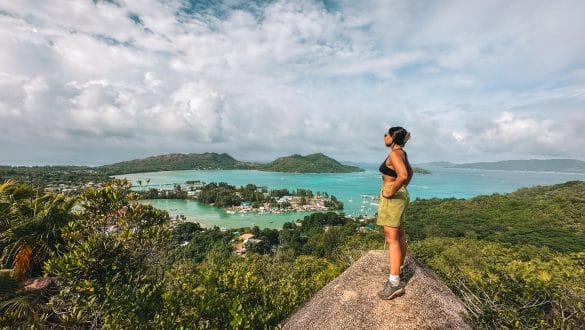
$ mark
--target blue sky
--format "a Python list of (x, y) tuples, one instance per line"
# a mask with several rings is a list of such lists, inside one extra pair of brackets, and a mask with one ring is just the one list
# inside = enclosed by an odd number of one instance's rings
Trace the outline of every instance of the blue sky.
[(383, 133), (391, 126), (403, 126), (413, 133), (407, 147), (411, 159), (416, 162), (443, 160), (458, 162), (491, 161), (510, 159), (575, 158), (585, 160), (585, 37), (585, 1), (235, 1), (79, 1), (3, 1), (0, 6), (0, 164), (101, 164), (174, 152), (227, 152), (238, 159), (267, 161), (283, 155), (321, 152), (341, 160), (375, 162), (384, 159)]

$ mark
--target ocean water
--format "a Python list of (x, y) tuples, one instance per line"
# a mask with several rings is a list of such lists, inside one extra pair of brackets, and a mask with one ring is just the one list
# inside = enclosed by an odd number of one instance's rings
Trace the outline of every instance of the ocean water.
[[(366, 195), (378, 196), (381, 182), (380, 172), (369, 168), (366, 172), (343, 174), (306, 174), (267, 172), (244, 170), (215, 170), (211, 171), (195, 170), (154, 172), (119, 175), (118, 178), (127, 178), (137, 185), (137, 180), (142, 180), (143, 184), (150, 178), (149, 188), (160, 188), (171, 187), (175, 184), (183, 184), (187, 181), (198, 180), (208, 183), (213, 182), (226, 182), (232, 185), (244, 185), (249, 183), (274, 189), (286, 188), (290, 190), (301, 188), (328, 193), (335, 196), (344, 203), (344, 212), (352, 216), (365, 215), (373, 215), (377, 209), (376, 199), (361, 196)], [(428, 175), (416, 174), (408, 187), (412, 201), (418, 198), (469, 198), (480, 195), (511, 192), (523, 187), (557, 184), (572, 180), (585, 180), (585, 174), (571, 173), (485, 170), (425, 167), (433, 173)], [(301, 218), (308, 214), (298, 213), (260, 215), (256, 214), (229, 214), (222, 210), (191, 200), (147, 200), (154, 206), (168, 211), (171, 216), (184, 215), (190, 220), (199, 222), (205, 226), (215, 226), (233, 228), (256, 225), (262, 228), (281, 228), (283, 223)], [(143, 186), (134, 189), (144, 189), (148, 188)]]

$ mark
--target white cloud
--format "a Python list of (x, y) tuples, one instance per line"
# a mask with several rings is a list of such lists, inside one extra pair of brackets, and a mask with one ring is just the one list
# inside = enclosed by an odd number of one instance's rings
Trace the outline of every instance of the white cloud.
[(388, 126), (403, 125), (414, 133), (409, 145), (413, 160), (451, 159), (455, 161), (552, 156), (584, 158), (585, 142), (578, 124), (585, 121), (585, 45), (579, 36), (585, 25), (579, 14), (584, 5), (579, 1), (553, 2), (458, 1), (417, 3), (402, 1), (377, 1), (362, 3), (339, 1), (327, 6), (318, 1), (228, 2), (185, 12), (185, 1), (87, 2), (13, 2), (0, 4), (0, 142), (10, 146), (0, 162), (17, 162), (21, 159), (45, 160), (53, 151), (66, 162), (96, 163), (168, 152), (228, 152), (239, 158), (270, 159), (279, 154), (322, 152), (345, 159), (376, 160), (385, 152), (381, 137)]

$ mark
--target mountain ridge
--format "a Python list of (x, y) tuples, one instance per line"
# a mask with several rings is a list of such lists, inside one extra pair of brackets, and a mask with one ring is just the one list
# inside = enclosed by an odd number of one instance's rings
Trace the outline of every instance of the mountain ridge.
[(304, 156), (297, 154), (280, 157), (269, 163), (265, 164), (240, 161), (225, 153), (220, 154), (211, 152), (204, 153), (191, 153), (187, 154), (175, 153), (164, 154), (140, 159), (135, 159), (97, 167), (96, 169), (109, 175), (113, 175), (171, 170), (233, 170), (237, 169), (282, 172), (311, 173), (342, 173), (359, 172), (364, 170), (356, 166), (344, 165), (338, 161), (321, 153), (315, 153)]
[(489, 162), (456, 163), (445, 161), (437, 161), (415, 164), (418, 166), (423, 166), (447, 168), (477, 169), (492, 170), (528, 171), (547, 172), (585, 173), (585, 162), (580, 160), (565, 158), (563, 159), (538, 159), (516, 160), (508, 160)]
[(164, 154), (140, 159), (135, 159), (97, 167), (98, 170), (103, 171), (110, 175), (171, 170), (210, 170), (221, 169), (225, 170), (232, 169), (253, 169), (260, 164), (239, 161), (226, 153), (220, 153), (207, 152), (205, 153), (191, 153), (187, 154), (175, 153)]

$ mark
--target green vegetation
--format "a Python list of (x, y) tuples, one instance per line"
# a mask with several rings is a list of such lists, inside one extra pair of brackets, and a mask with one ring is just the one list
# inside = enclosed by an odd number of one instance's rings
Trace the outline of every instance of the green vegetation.
[(521, 189), (513, 193), (502, 195), (481, 196), (468, 200), (446, 199), (418, 200), (411, 204), (408, 215), (407, 232), (413, 242), (411, 252), (431, 267), (462, 299), (470, 313), (471, 319), (478, 327), (491, 329), (508, 328), (544, 328), (577, 329), (585, 323), (585, 224), (585, 181), (572, 181), (559, 185)]
[(462, 300), (470, 315), (470, 319), (478, 328), (493, 329), (579, 329), (585, 324), (585, 251), (564, 254), (554, 252), (544, 247), (503, 243), (495, 243), (468, 238), (430, 238), (416, 243), (412, 250), (414, 255), (431, 267)]
[[(135, 328), (275, 328), (300, 305), (357, 259), (363, 251), (382, 248), (384, 239), (380, 230), (367, 231), (362, 223), (336, 213), (316, 213), (295, 222), (286, 223), (282, 230), (251, 228), (223, 231), (218, 228), (205, 229), (194, 223), (172, 223), (166, 212), (134, 202), (138, 197), (126, 181), (115, 180), (99, 188), (89, 188), (76, 196), (42, 192), (26, 184), (8, 181), (0, 185), (0, 269), (0, 327)], [(572, 181), (560, 185), (522, 189), (510, 194), (481, 196), (468, 200), (447, 199), (415, 200), (409, 210), (407, 225), (411, 253), (431, 267), (463, 301), (469, 312), (471, 322), (478, 328), (545, 328), (576, 329), (585, 324), (585, 198), (585, 182)], [(47, 278), (52, 285), (32, 290), (25, 285), (27, 278)], [(237, 243), (242, 233), (252, 233), (256, 241)], [(233, 253), (238, 243), (247, 247), (245, 258)]]
[(281, 157), (268, 164), (258, 166), (258, 170), (264, 171), (283, 172), (306, 173), (340, 173), (359, 172), (364, 170), (355, 166), (343, 165), (337, 161), (320, 153), (306, 155), (308, 156), (294, 155), (285, 157)]
[[(275, 189), (270, 191), (265, 187), (258, 187), (253, 184), (249, 184), (238, 187), (222, 182), (205, 184), (192, 192), (196, 193), (191, 196), (178, 185), (172, 190), (159, 191), (155, 189), (137, 192), (141, 197), (141, 199), (183, 199), (192, 198), (206, 204), (212, 205), (218, 208), (228, 208), (241, 207), (246, 209), (246, 211), (258, 212), (260, 211), (268, 213), (272, 209), (281, 209), (287, 211), (342, 210), (344, 205), (336, 197), (325, 192), (318, 192), (315, 196), (312, 191), (307, 189), (299, 189), (291, 191), (287, 189)], [(285, 201), (279, 199), (284, 196), (291, 197)]]
[(18, 181), (29, 183), (30, 185), (44, 187), (56, 187), (62, 184), (69, 186), (81, 186), (89, 182), (98, 183), (108, 181), (109, 177), (105, 174), (98, 171), (94, 168), (85, 166), (34, 166), (30, 167), (24, 166), (0, 166), (0, 183), (9, 179), (20, 180)]
[(344, 173), (362, 171), (364, 170), (354, 166), (342, 165), (337, 161), (322, 154), (316, 154), (305, 156), (294, 155), (289, 157), (282, 157), (268, 164), (262, 164), (238, 161), (226, 153), (219, 154), (210, 152), (199, 154), (195, 153), (185, 154), (168, 154), (133, 160), (95, 167), (81, 166), (0, 166), (0, 182), (10, 179), (20, 180), (35, 186), (48, 187), (64, 184), (70, 187), (80, 187), (88, 182), (103, 183), (109, 180), (110, 176), (123, 174), (181, 170), (250, 170), (254, 169), (266, 171), (310, 173)]
[(161, 171), (184, 170), (211, 170), (254, 169), (257, 164), (238, 161), (226, 153), (219, 154), (215, 153), (204, 153), (200, 154), (194, 153), (189, 154), (168, 154), (133, 160), (98, 167), (97, 170), (110, 175)]
[(413, 172), (417, 174), (431, 174), (431, 171), (420, 167), (413, 167)]
[[(233, 231), (223, 232), (216, 228), (204, 230), (197, 225), (180, 224), (172, 227), (167, 213), (139, 203), (132, 203), (138, 196), (130, 191), (130, 183), (116, 179), (101, 188), (91, 188), (74, 197), (50, 193), (43, 193), (27, 185), (8, 180), (0, 186), (0, 262), (4, 270), (0, 271), (0, 327), (133, 328), (263, 328), (277, 326), (299, 305), (336, 276), (348, 265), (357, 245), (367, 249), (380, 244), (380, 237), (375, 233), (359, 243), (353, 236), (359, 224), (335, 213), (313, 215), (308, 225), (289, 224), (282, 237), (278, 231), (269, 229), (245, 228), (240, 230), (254, 233), (263, 243), (250, 247), (248, 256), (243, 258), (233, 253), (231, 240), (237, 234)], [(33, 290), (27, 289), (25, 279), (39, 277), (50, 279), (53, 286)], [(339, 226), (324, 232), (323, 226), (334, 223)]]
[[(313, 202), (321, 202), (323, 207), (335, 210), (339, 210), (343, 209), (343, 203), (337, 200), (336, 196), (330, 196), (326, 193), (314, 195), (312, 191), (307, 189), (298, 189), (294, 192), (287, 189), (277, 189), (269, 191), (267, 188), (260, 188), (253, 184), (248, 184), (240, 187), (236, 187), (223, 182), (219, 183), (211, 183), (202, 187), (197, 197), (197, 200), (207, 204), (211, 204), (220, 208), (239, 206), (243, 203), (248, 203), (252, 209), (257, 209), (261, 207), (270, 208), (290, 208), (293, 204), (298, 208), (302, 208), (303, 205), (307, 205)], [(281, 201), (278, 200), (284, 196), (290, 196), (291, 200)]]
[(477, 169), (500, 170), (521, 171), (534, 171), (557, 172), (562, 172), (585, 173), (585, 162), (573, 159), (553, 159), (543, 160), (534, 159), (530, 160), (513, 160), (494, 162), (487, 162), (463, 164), (452, 164), (447, 167)]
[(272, 202), (273, 205), (277, 205), (273, 195), (271, 194), (265, 197), (264, 193), (268, 193), (266, 189), (260, 189), (252, 184), (245, 185), (238, 189), (234, 186), (222, 182), (220, 183), (211, 183), (203, 186), (197, 199), (202, 202), (208, 204), (212, 204), (216, 207), (221, 208), (223, 207), (238, 206), (243, 202), (249, 202), (259, 205), (265, 202)]
[(555, 251), (562, 252), (570, 252), (585, 251), (585, 190), (585, 181), (571, 181), (560, 185), (529, 188), (524, 188), (509, 194), (495, 194), (488, 196), (479, 196), (468, 200), (458, 199), (436, 199), (418, 200), (410, 205), (408, 216), (408, 231), (412, 239), (419, 240), (432, 237), (469, 237), (497, 242), (519, 244), (536, 244), (540, 246), (546, 246)]

